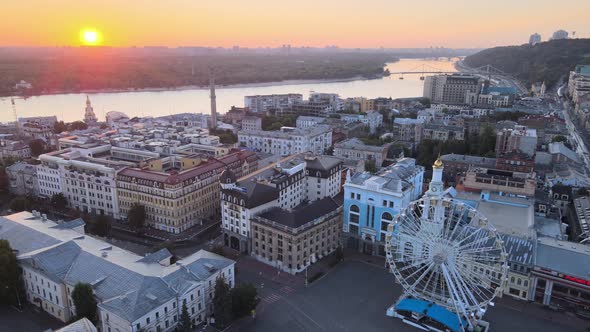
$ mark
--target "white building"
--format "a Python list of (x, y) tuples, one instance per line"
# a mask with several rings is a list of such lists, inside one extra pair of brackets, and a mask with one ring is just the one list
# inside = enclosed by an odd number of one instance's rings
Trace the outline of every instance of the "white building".
[(563, 30), (558, 30), (554, 32), (551, 39), (552, 40), (568, 39), (569, 34), (568, 33), (567, 31)]
[(21, 141), (17, 141), (1, 140), (0, 143), (0, 158), (3, 159), (9, 157), (17, 159), (26, 159), (31, 157), (31, 153), (29, 145)]
[(378, 128), (382, 126), (383, 120), (383, 115), (376, 111), (371, 111), (366, 114), (342, 114), (340, 117), (341, 120), (347, 123), (360, 122), (364, 124), (369, 127), (371, 133), (375, 133)]
[(259, 117), (251, 116), (247, 116), (242, 119), (241, 125), (242, 123), (242, 130), (250, 131), (261, 130), (262, 128), (262, 119)]
[(585, 96), (590, 96), (590, 65), (577, 65), (574, 70), (570, 72), (568, 83), (568, 92), (570, 96), (575, 104), (579, 104), (582, 97)]
[(535, 33), (531, 35), (529, 39), (529, 45), (533, 46), (541, 42), (541, 35), (537, 33)]
[(111, 145), (97, 145), (92, 147), (80, 148), (71, 148), (41, 155), (39, 158), (41, 162), (37, 167), (39, 182), (39, 191), (41, 196), (50, 197), (58, 193), (62, 193), (68, 201), (69, 206), (88, 213), (108, 215), (119, 219), (119, 208), (116, 183), (116, 175), (122, 168), (134, 166), (133, 163), (111, 160), (99, 157), (105, 154), (110, 155)]
[(39, 187), (37, 177), (37, 171), (36, 166), (22, 162), (18, 162), (6, 168), (6, 174), (10, 184), (9, 189), (12, 194), (17, 195), (26, 195), (37, 196), (39, 192)]
[(352, 138), (339, 142), (334, 145), (334, 156), (346, 159), (361, 161), (365, 161), (374, 160), (376, 168), (380, 168), (387, 157), (387, 155), (390, 144), (385, 144), (381, 146), (375, 146), (364, 144), (359, 138)]
[(296, 120), (296, 127), (300, 129), (305, 129), (313, 127), (319, 124), (321, 124), (325, 122), (327, 120), (323, 117), (307, 116), (298, 116)]
[(271, 110), (279, 110), (291, 107), (295, 102), (299, 102), (303, 100), (303, 96), (300, 94), (275, 94), (271, 95), (264, 95), (244, 96), (244, 106), (252, 112), (259, 113), (265, 112)]
[(58, 224), (36, 213), (24, 212), (0, 218), (0, 239), (8, 240), (17, 253), (17, 258), (22, 270), (27, 300), (63, 322), (69, 321), (77, 315), (71, 294), (77, 283), (88, 283), (92, 286), (98, 305), (99, 326), (101, 331), (135, 332), (140, 331), (173, 331), (178, 323), (183, 304), (187, 306), (192, 323), (197, 324), (205, 321), (212, 313), (215, 281), (222, 277), (231, 288), (235, 286), (234, 261), (206, 251), (201, 250), (171, 265), (172, 256), (166, 248), (143, 257), (84, 234), (84, 222), (80, 220)]
[(290, 127), (283, 127), (277, 131), (261, 131), (263, 130), (247, 131), (243, 130), (238, 133), (238, 143), (242, 146), (256, 151), (270, 153), (276, 155), (286, 156), (287, 155), (305, 152), (311, 152), (317, 154), (323, 154), (325, 150), (332, 145), (332, 129), (327, 125), (319, 125), (312, 128), (302, 129)]

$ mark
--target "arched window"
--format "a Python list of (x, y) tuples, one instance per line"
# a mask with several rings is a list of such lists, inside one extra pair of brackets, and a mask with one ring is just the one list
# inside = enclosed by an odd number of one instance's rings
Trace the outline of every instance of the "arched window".
[(388, 225), (392, 223), (393, 221), (393, 216), (388, 212), (384, 212), (381, 217), (381, 230), (383, 231), (387, 231)]
[(355, 205), (351, 205), (349, 209), (349, 222), (356, 223), (358, 224), (360, 219), (360, 211), (359, 207)]

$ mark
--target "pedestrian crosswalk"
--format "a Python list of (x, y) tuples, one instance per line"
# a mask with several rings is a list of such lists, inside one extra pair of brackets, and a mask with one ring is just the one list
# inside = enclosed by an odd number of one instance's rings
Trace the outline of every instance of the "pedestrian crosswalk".
[(262, 301), (268, 304), (270, 304), (280, 300), (281, 298), (282, 297), (274, 293), (272, 293), (262, 298)]
[(283, 286), (280, 290), (282, 293), (289, 294), (293, 293), (296, 290), (289, 286)]

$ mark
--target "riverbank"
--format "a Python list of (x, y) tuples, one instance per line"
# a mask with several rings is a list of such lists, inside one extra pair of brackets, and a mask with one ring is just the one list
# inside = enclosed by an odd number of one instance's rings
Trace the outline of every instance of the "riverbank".
[[(223, 85), (216, 85), (216, 89), (230, 89), (253, 88), (293, 85), (319, 84), (332, 83), (338, 83), (360, 81), (378, 80), (387, 76), (385, 75), (374, 76), (376, 77), (369, 78), (362, 76), (356, 76), (348, 78), (334, 79), (319, 79), (297, 80), (287, 80), (270, 82), (250, 83)], [(183, 86), (167, 88), (139, 88), (117, 89), (95, 89), (83, 90), (75, 92), (54, 92), (28, 95), (24, 98), (55, 95), (100, 94), (120, 93), (141, 92), (165, 92), (176, 91), (199, 90), (209, 90), (209, 86), (187, 85), (188, 86)], [(12, 95), (13, 96), (0, 96), (0, 98), (7, 98), (9, 99), (16, 96)], [(23, 96), (17, 96), (20, 98)]]
[[(114, 92), (103, 90), (99, 91), (86, 89), (84, 93), (56, 94), (31, 97), (26, 100), (15, 99), (18, 117), (43, 116), (54, 115), (67, 122), (83, 119), (86, 97), (86, 93), (93, 94), (90, 98), (96, 116), (102, 120), (109, 111), (117, 111), (125, 113), (130, 117), (160, 116), (183, 113), (210, 113), (209, 90), (201, 85), (180, 87), (173, 89), (142, 89)], [(217, 88), (217, 110), (221, 115), (234, 106), (242, 107), (244, 103), (244, 96), (277, 94), (298, 93), (308, 98), (310, 91), (337, 93), (342, 98), (363, 96), (367, 98), (408, 98), (422, 95), (424, 81), (419, 79), (420, 75), (408, 75), (403, 81), (394, 75), (377, 79), (369, 79), (356, 75), (352, 78), (342, 79), (283, 80), (277, 84), (264, 82), (245, 84), (226, 85)], [(410, 71), (424, 66), (436, 68), (446, 72), (454, 71), (453, 61), (448, 61), (421, 59), (405, 59), (395, 62), (388, 62), (386, 68), (391, 72)], [(0, 121), (6, 122), (13, 121), (10, 98), (0, 98), (0, 109), (8, 110), (0, 114)]]

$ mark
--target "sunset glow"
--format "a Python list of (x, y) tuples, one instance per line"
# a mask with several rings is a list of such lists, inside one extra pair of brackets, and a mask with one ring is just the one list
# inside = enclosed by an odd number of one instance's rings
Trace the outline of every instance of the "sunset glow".
[[(492, 2), (453, 0), (442, 2), (433, 0), (415, 1), (370, 0), (364, 1), (302, 0), (295, 3), (269, 0), (235, 1), (224, 0), (212, 1), (192, 1), (184, 0), (154, 1), (147, 5), (142, 2), (126, 1), (106, 1), (84, 2), (69, 0), (52, 1), (50, 6), (43, 0), (5, 1), (0, 16), (0, 46), (53, 46), (100, 45), (120, 47), (139, 46), (168, 46), (275, 47), (287, 44), (294, 46), (387, 47), (488, 47), (496, 45), (511, 45), (527, 42), (530, 34), (538, 32), (546, 39), (556, 30), (576, 31), (577, 38), (590, 38), (590, 25), (587, 20), (587, 14), (590, 10), (590, 1), (564, 0), (559, 2), (544, 0), (500, 0)], [(79, 38), (80, 29), (88, 26), (100, 27), (96, 42)], [(12, 13), (26, 13), (26, 20)]]

